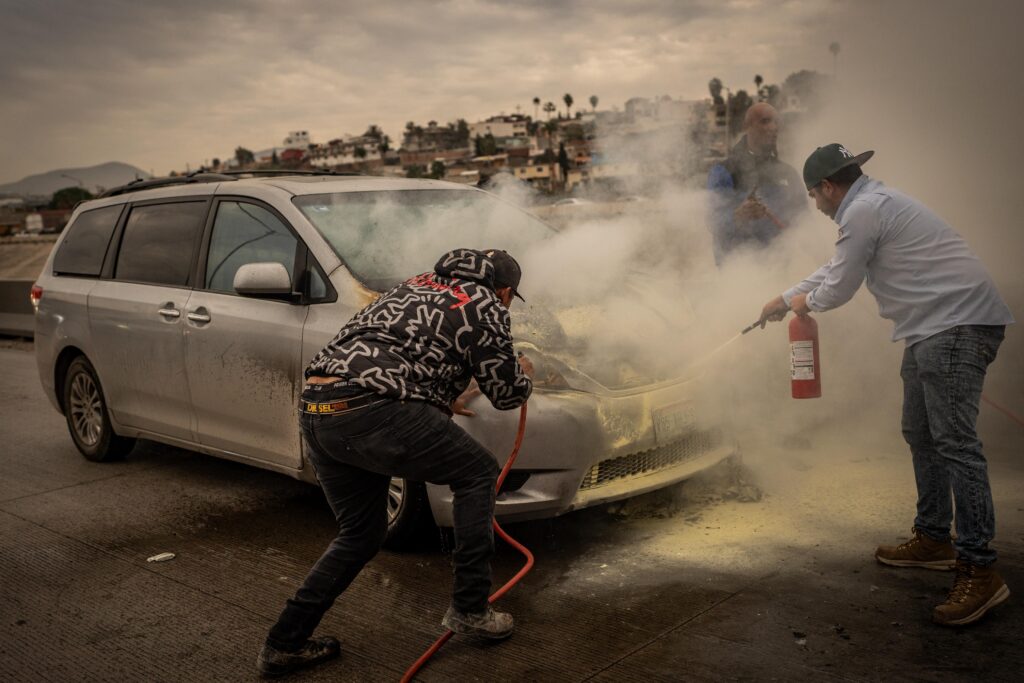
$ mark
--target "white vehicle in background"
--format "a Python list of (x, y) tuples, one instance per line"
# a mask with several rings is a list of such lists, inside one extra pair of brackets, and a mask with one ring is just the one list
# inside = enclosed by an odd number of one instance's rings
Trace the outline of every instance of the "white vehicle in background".
[(42, 233), (44, 226), (43, 216), (37, 212), (26, 214), (25, 219), (25, 225), (23, 234), (31, 236), (39, 235)]
[(579, 198), (564, 198), (554, 202), (552, 206), (559, 207), (572, 207), (593, 204), (590, 200)]

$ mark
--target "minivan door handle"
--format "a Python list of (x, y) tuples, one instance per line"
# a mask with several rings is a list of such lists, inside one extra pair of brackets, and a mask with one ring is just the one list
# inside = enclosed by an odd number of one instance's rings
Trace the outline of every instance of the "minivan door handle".
[(164, 308), (158, 309), (158, 314), (165, 317), (172, 318), (180, 318), (181, 313), (178, 309), (174, 308), (172, 303), (167, 303)]
[(211, 317), (203, 306), (187, 314), (187, 319), (193, 322), (200, 323), (208, 323), (211, 321)]

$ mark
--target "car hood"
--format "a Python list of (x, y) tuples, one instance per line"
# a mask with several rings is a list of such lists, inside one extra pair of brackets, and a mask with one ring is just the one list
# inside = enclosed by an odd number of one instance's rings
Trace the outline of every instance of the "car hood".
[[(603, 332), (610, 324), (607, 312), (596, 305), (584, 305), (557, 307), (540, 304), (532, 304), (512, 310), (512, 332), (516, 345), (528, 355), (541, 357), (541, 365), (563, 377), (566, 387), (597, 393), (644, 390), (653, 386), (685, 380), (687, 376), (678, 372), (678, 365), (674, 363), (658, 363), (656, 354), (638, 353), (636, 336), (629, 344), (601, 343)], [(545, 371), (544, 367), (538, 367), (541, 374)]]

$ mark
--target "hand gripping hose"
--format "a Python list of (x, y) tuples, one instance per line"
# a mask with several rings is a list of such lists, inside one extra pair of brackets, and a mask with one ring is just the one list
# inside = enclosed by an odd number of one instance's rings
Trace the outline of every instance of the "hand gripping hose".
[[(524, 555), (526, 561), (522, 568), (507, 582), (489, 597), (488, 603), (493, 603), (510, 590), (532, 567), (534, 563), (534, 556), (526, 547), (507, 534), (494, 519), (493, 527), (497, 534), (507, 543)], [(521, 406), (517, 433), (513, 449), (498, 478), (495, 491), (500, 492), (504, 481), (518, 454), (524, 437), (527, 413), (527, 403)], [(425, 664), (454, 634), (450, 631), (446, 631), (441, 637), (437, 639), (405, 673), (401, 679), (402, 683), (408, 683)]]

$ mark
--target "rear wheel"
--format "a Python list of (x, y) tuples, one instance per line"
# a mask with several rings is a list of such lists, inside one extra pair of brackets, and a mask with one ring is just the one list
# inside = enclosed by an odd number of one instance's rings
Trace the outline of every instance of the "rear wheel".
[(133, 448), (136, 439), (122, 437), (114, 433), (100, 383), (93, 367), (84, 357), (78, 357), (70, 363), (64, 381), (64, 411), (69, 431), (76, 446), (85, 458), (97, 462), (122, 460)]
[(419, 547), (434, 537), (432, 530), (434, 526), (432, 514), (430, 509), (425, 486), (422, 482), (414, 482), (394, 476), (389, 483), (387, 508), (388, 528), (385, 544), (388, 548), (399, 550)]

